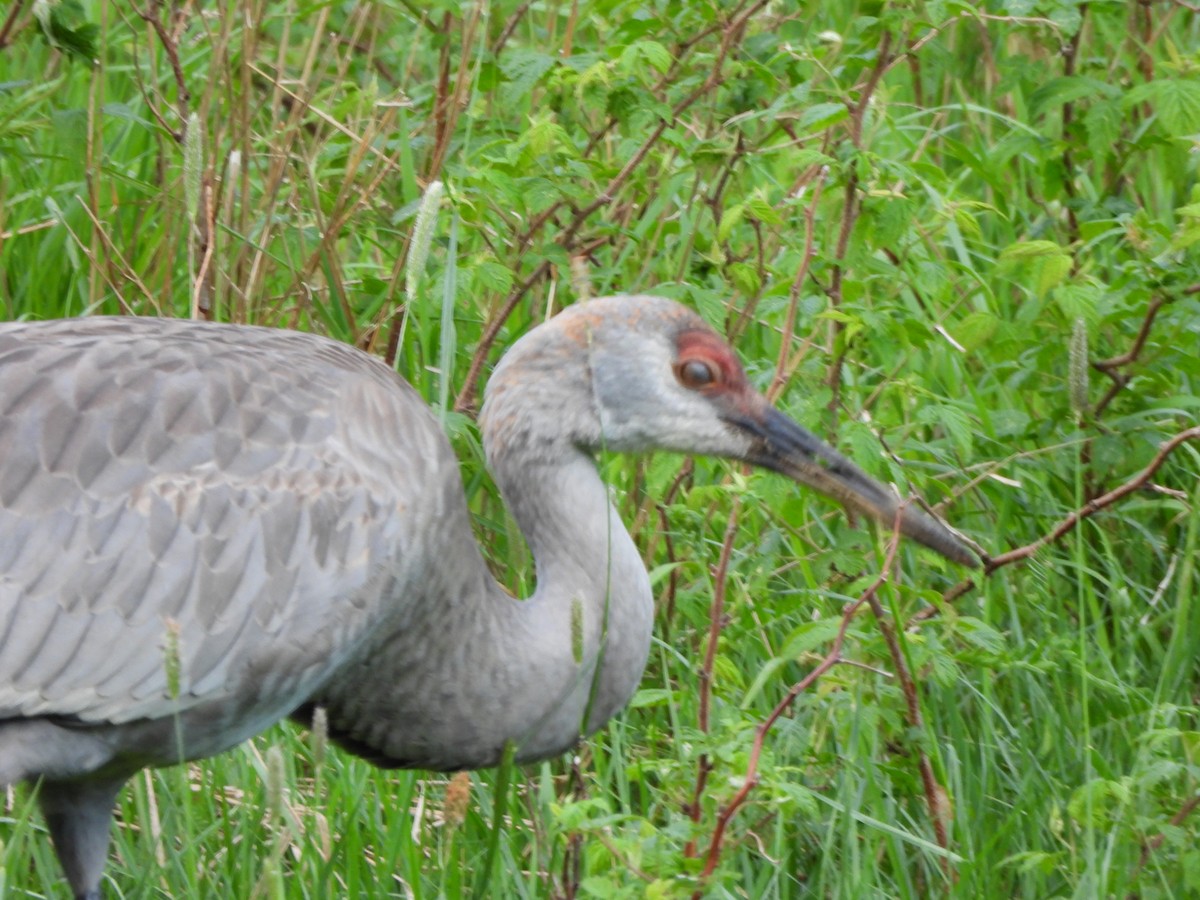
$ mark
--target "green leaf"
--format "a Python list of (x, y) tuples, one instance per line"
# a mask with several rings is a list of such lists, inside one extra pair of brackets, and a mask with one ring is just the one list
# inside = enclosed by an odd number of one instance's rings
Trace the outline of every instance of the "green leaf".
[(746, 204), (747, 209), (753, 217), (764, 224), (771, 225), (784, 225), (784, 219), (764, 197), (754, 195)]
[(1084, 129), (1086, 133), (1088, 150), (1095, 159), (1101, 160), (1107, 158), (1113, 154), (1115, 146), (1121, 135), (1125, 119), (1119, 101), (1099, 101), (1088, 108), (1083, 118)]
[(91, 64), (98, 55), (99, 26), (87, 21), (86, 14), (79, 0), (48, 0), (42, 3), (34, 2), (33, 11), (49, 44), (74, 59), (81, 59)]
[(1031, 288), (1040, 297), (1059, 284), (1072, 271), (1073, 258), (1054, 242), (1045, 240), (1032, 240), (1009, 245), (1001, 254), (998, 261), (999, 271), (1020, 276), (1019, 280)]
[(619, 62), (622, 69), (643, 78), (647, 73), (644, 64), (648, 65), (659, 73), (664, 73), (670, 68), (672, 61), (672, 56), (669, 50), (660, 42), (652, 40), (642, 40), (629, 45), (622, 53)]
[(476, 285), (484, 291), (506, 294), (511, 288), (514, 281), (512, 270), (508, 267), (494, 260), (484, 260), (474, 266), (473, 275)]
[(1128, 784), (1123, 781), (1096, 778), (1082, 785), (1074, 791), (1068, 803), (1068, 812), (1073, 819), (1082, 825), (1091, 824), (1098, 827), (1107, 826), (1110, 811), (1128, 804), (1132, 795)]
[(1097, 99), (1103, 97), (1121, 97), (1121, 90), (1105, 81), (1087, 76), (1075, 75), (1058, 77), (1049, 80), (1035, 91), (1031, 99), (1031, 106), (1040, 113), (1051, 107), (1056, 107), (1082, 99)]
[(811, 133), (826, 129), (839, 122), (849, 117), (849, 111), (844, 103), (832, 103), (826, 102), (806, 108), (799, 118), (797, 130), (804, 133)]
[(967, 616), (961, 616), (954, 623), (955, 632), (965, 641), (978, 648), (994, 654), (1002, 653), (1006, 645), (1002, 633), (978, 618)]
[(717, 240), (723, 243), (728, 240), (730, 233), (743, 221), (746, 211), (746, 205), (740, 203), (726, 208), (723, 212), (717, 230)]
[(958, 407), (947, 404), (923, 406), (918, 414), (918, 422), (943, 428), (953, 441), (959, 453), (965, 457), (969, 457), (973, 446), (974, 432), (969, 416)]
[(647, 708), (668, 705), (676, 695), (676, 692), (661, 688), (653, 689), (639, 689), (629, 703), (629, 708)]
[(999, 261), (1003, 263), (1018, 260), (1025, 260), (1049, 257), (1064, 254), (1062, 249), (1056, 242), (1045, 240), (1033, 240), (1013, 244), (1005, 248), (1000, 255)]
[(1072, 258), (1067, 254), (1046, 257), (1036, 269), (1036, 276), (1035, 285), (1037, 294), (1044, 295), (1063, 281), (1071, 271), (1073, 264)]
[(729, 270), (730, 277), (737, 289), (746, 296), (756, 296), (761, 289), (762, 284), (758, 269), (752, 264), (741, 262), (735, 262), (730, 265)]
[(1200, 82), (1181, 78), (1165, 78), (1155, 80), (1135, 87), (1126, 94), (1123, 105), (1128, 109), (1144, 102), (1149, 102), (1158, 120), (1171, 137), (1184, 137), (1200, 132)]
[(1001, 321), (995, 316), (987, 312), (976, 312), (970, 314), (958, 323), (952, 327), (946, 329), (956, 341), (968, 351), (973, 351), (982, 346), (994, 336)]
[(510, 82), (506, 85), (505, 94), (510, 102), (528, 95), (533, 87), (557, 64), (557, 60), (551, 56), (532, 49), (521, 48), (510, 51), (504, 55), (499, 66)]
[(787, 659), (794, 659), (819, 648), (824, 648), (836, 636), (841, 626), (841, 616), (829, 617), (814, 621), (806, 622), (794, 629), (786, 639), (780, 657)]

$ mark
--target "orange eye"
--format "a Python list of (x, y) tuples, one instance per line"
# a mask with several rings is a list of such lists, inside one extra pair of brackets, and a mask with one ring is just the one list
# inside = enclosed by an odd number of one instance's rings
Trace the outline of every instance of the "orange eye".
[(712, 385), (717, 382), (718, 378), (713, 366), (707, 362), (697, 359), (690, 359), (679, 364), (677, 368), (677, 376), (682, 385), (690, 389), (701, 389)]

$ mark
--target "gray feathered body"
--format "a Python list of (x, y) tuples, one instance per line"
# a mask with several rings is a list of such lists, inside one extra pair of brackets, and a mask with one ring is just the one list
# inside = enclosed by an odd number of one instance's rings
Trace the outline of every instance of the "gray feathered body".
[[(140, 767), (211, 755), (239, 742), (306, 703), (327, 705), (332, 731), (359, 752), (387, 764), (449, 769), (494, 764), (510, 739), (526, 760), (557, 753), (609, 717), (631, 694), (645, 661), (650, 621), (650, 589), (637, 552), (616, 519), (589, 457), (572, 449), (546, 462), (514, 511), (539, 557), (560, 559), (539, 568), (539, 592), (517, 602), (497, 587), (474, 543), (455, 458), (434, 417), (408, 384), (371, 357), (336, 342), (294, 332), (166, 320), (100, 319), (0, 325), (0, 784), (30, 778), (124, 777)], [(582, 527), (591, 547), (572, 550)], [(600, 659), (611, 677), (592, 680)]]
[(112, 806), (121, 785), (138, 768), (212, 755), (291, 713), (323, 705), (334, 737), (379, 764), (444, 769), (477, 768), (497, 763), (511, 744), (518, 762), (554, 756), (606, 722), (633, 694), (647, 659), (653, 607), (648, 574), (595, 468), (593, 453), (664, 449), (728, 457), (782, 473), (900, 530), (957, 562), (974, 566), (977, 557), (955, 534), (777, 411), (751, 386), (733, 352), (696, 314), (667, 299), (620, 295), (577, 304), (527, 333), (509, 349), (490, 377), (480, 423), (490, 469), (534, 557), (538, 587), (526, 601), (510, 597), (492, 578), (474, 540), (456, 461), (435, 419), (413, 390), (379, 361), (343, 344), (305, 334), (229, 325), (125, 318), (0, 325), (0, 784), (40, 778), (39, 803), (76, 898), (98, 900)]

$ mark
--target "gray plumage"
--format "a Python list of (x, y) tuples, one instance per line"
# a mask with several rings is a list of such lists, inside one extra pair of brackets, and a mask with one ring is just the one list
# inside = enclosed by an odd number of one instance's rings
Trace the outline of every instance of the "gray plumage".
[[(664, 449), (728, 456), (784, 472), (890, 524), (899, 506), (895, 495), (776, 412), (749, 387), (729, 349), (692, 313), (668, 300), (618, 296), (575, 306), (518, 341), (491, 378), (481, 421), (490, 467), (536, 559), (537, 589), (529, 600), (516, 601), (494, 582), (473, 538), (456, 462), (437, 421), (410, 386), (375, 359), (335, 341), (288, 331), (172, 320), (105, 318), (0, 325), (0, 784), (41, 779), (40, 802), (76, 895), (97, 897), (113, 799), (136, 769), (220, 753), (298, 709), (325, 706), (332, 733), (355, 752), (381, 764), (451, 770), (494, 765), (512, 740), (520, 761), (554, 756), (606, 722), (631, 696), (646, 661), (653, 601), (646, 570), (593, 465), (595, 451)], [(975, 558), (943, 525), (912, 507), (903, 508), (902, 530), (965, 565)]]

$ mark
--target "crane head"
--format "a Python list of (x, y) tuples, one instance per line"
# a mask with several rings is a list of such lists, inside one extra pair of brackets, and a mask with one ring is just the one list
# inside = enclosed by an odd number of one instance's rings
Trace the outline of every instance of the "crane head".
[[(669, 299), (646, 296), (616, 296), (575, 305), (521, 339), (499, 365), (491, 381), (484, 410), (485, 443), (492, 458), (518, 441), (526, 455), (551, 446), (556, 435), (589, 452), (663, 450), (736, 459), (784, 475), (890, 527), (898, 523), (900, 532), (961, 565), (978, 566), (978, 558), (949, 527), (865, 473), (850, 460), (775, 408), (752, 386), (732, 348), (695, 313)], [(506, 399), (517, 382), (522, 396), (538, 406), (543, 415), (523, 418)], [(553, 429), (538, 429), (536, 422), (553, 420)]]

